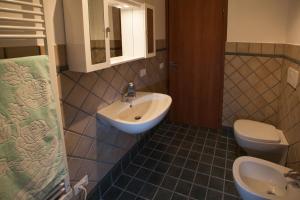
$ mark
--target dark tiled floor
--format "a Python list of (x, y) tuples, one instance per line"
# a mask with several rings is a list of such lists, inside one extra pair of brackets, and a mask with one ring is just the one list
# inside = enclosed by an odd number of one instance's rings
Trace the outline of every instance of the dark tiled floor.
[(103, 200), (134, 200), (132, 199), (140, 200), (150, 199), (159, 200), (168, 200), (207, 199), (216, 200), (220, 199), (229, 200), (240, 199), (234, 185), (232, 175), (232, 165), (234, 160), (238, 155), (238, 148), (233, 138), (222, 133), (214, 132), (210, 130), (177, 125), (168, 123), (164, 123), (155, 129), (152, 136), (142, 149), (135, 157), (113, 185), (104, 193)]

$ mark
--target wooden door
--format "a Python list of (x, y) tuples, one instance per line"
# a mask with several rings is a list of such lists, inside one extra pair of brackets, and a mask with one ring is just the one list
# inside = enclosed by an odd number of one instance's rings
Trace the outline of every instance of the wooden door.
[(217, 128), (221, 126), (223, 87), (224, 57), (227, 22), (227, 0), (167, 0), (169, 52), (169, 92), (173, 99), (173, 104), (171, 110), (170, 117), (172, 121), (186, 123), (198, 126), (213, 128)]

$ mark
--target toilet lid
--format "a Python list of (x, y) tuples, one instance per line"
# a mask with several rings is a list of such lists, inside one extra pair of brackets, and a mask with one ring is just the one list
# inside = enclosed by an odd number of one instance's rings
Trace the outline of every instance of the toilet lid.
[(234, 124), (234, 130), (243, 137), (244, 137), (249, 140), (253, 140), (261, 142), (272, 143), (278, 143), (282, 140), (280, 140), (280, 136), (278, 131), (274, 126), (264, 123), (254, 121), (250, 120), (237, 120)]

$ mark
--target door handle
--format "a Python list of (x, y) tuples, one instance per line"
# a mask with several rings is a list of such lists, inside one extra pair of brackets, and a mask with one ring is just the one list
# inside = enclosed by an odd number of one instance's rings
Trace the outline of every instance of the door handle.
[(109, 34), (111, 31), (111, 30), (108, 26), (105, 30), (105, 37), (108, 38)]
[(177, 63), (173, 62), (175, 61), (170, 61), (169, 64), (170, 67), (176, 68), (178, 66)]

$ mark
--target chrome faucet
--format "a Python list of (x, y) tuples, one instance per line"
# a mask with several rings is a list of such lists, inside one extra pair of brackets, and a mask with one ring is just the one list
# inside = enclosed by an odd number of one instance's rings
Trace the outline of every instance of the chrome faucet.
[(122, 96), (122, 102), (129, 102), (131, 104), (133, 99), (136, 97), (135, 85), (134, 82), (129, 82), (125, 93)]
[(284, 173), (284, 177), (292, 179), (292, 181), (289, 181), (286, 185), (286, 190), (288, 187), (288, 185), (293, 185), (295, 187), (300, 188), (300, 173), (294, 170), (291, 170), (286, 173)]

